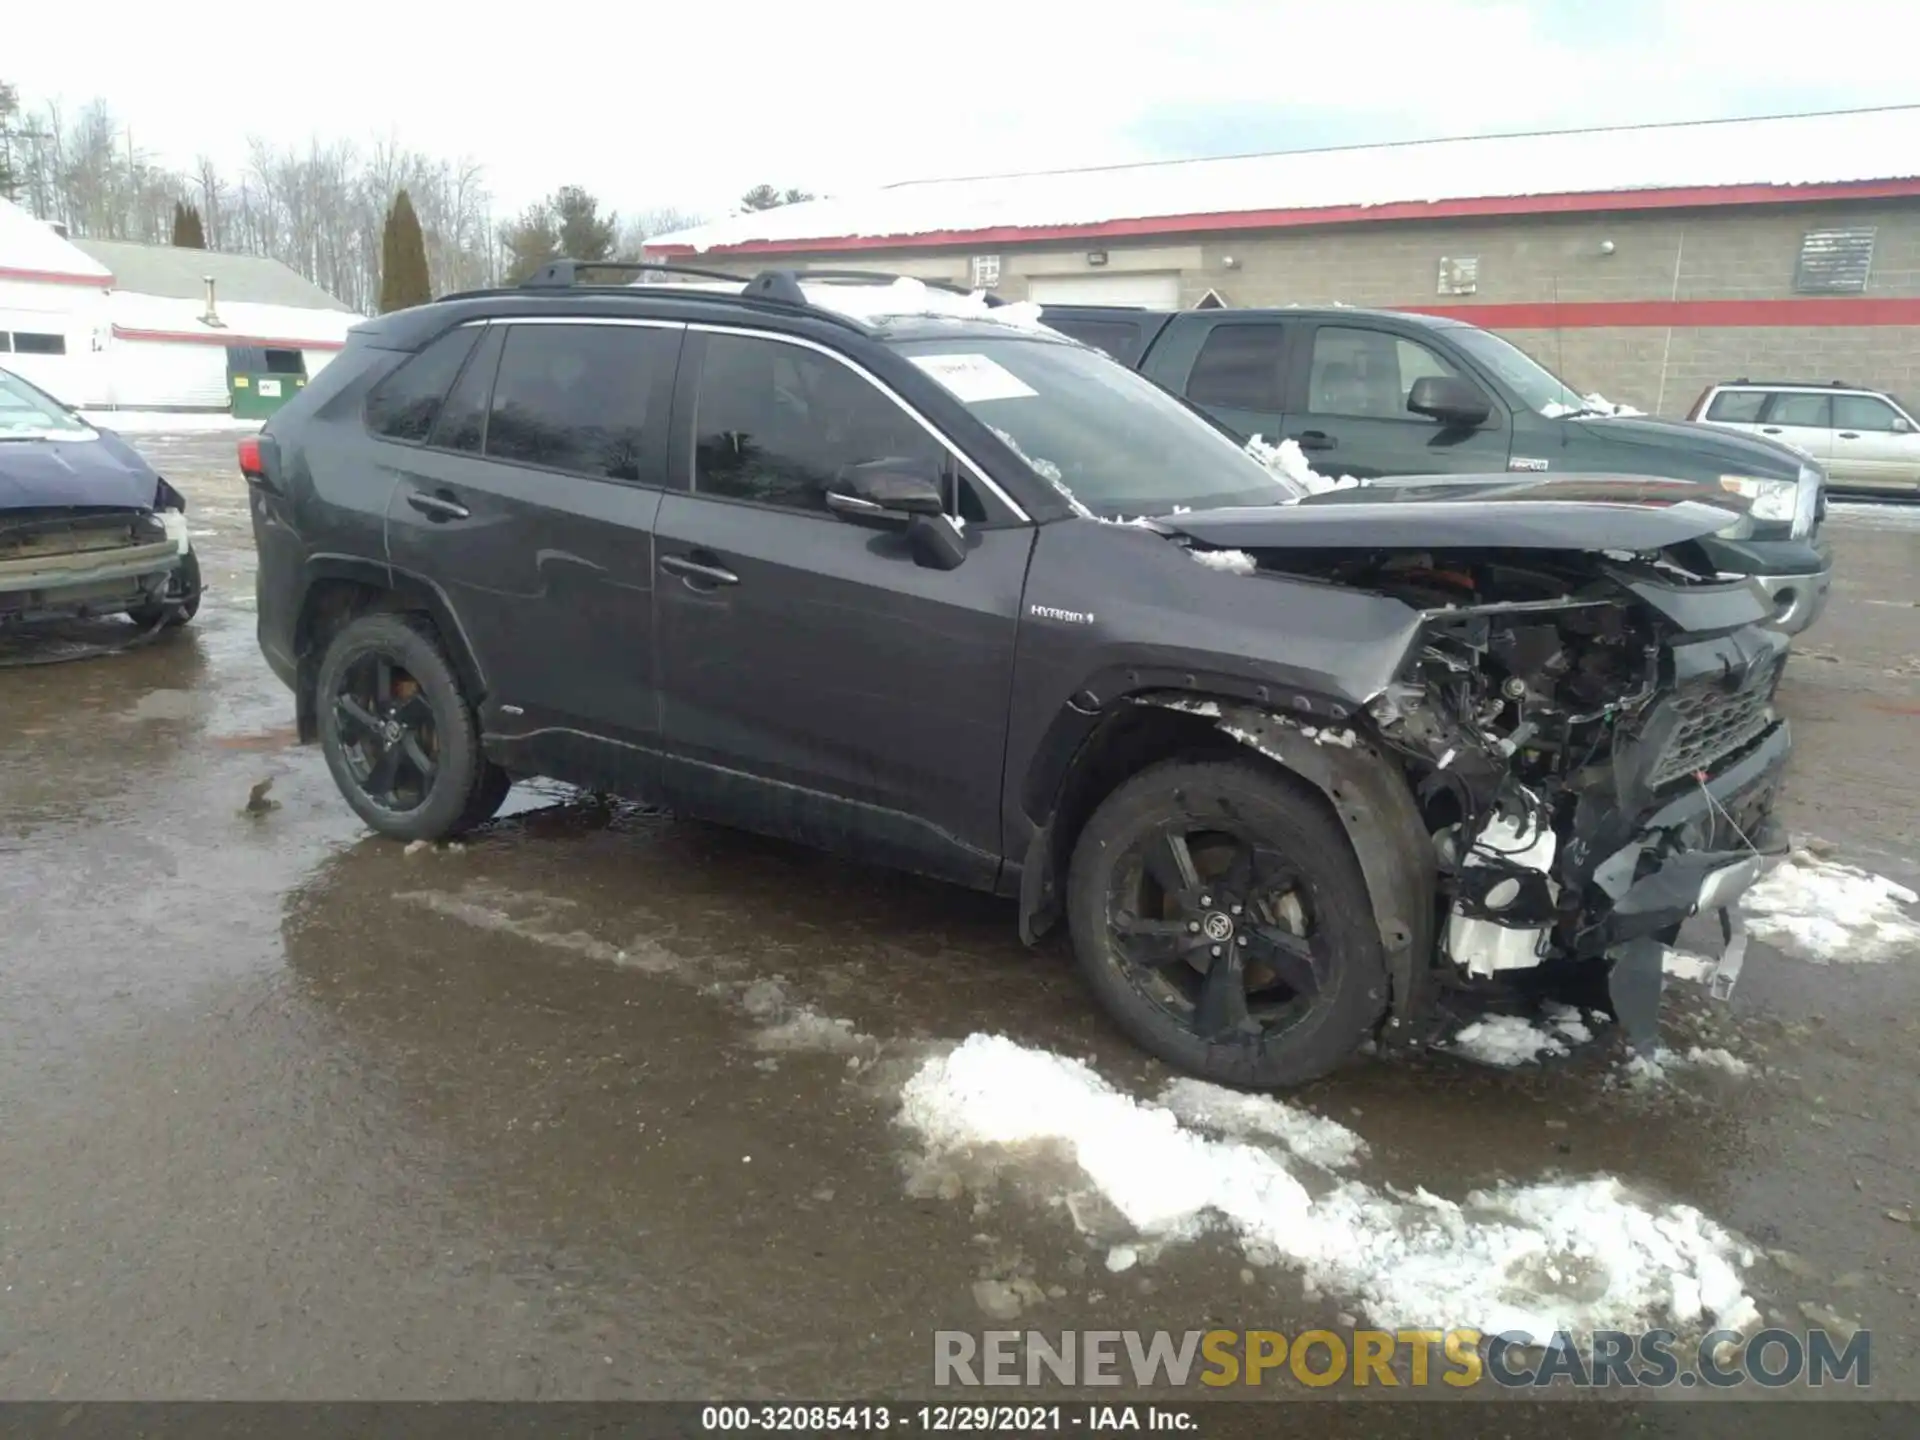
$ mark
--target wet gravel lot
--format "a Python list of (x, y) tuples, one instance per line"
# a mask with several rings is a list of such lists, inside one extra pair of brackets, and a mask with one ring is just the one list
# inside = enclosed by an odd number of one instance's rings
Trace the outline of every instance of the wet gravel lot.
[[(1090, 1060), (1114, 1083), (1144, 1092), (1167, 1079), (1092, 1015), (1062, 947), (1023, 950), (1007, 903), (556, 790), (520, 787), (505, 819), (460, 848), (413, 853), (367, 834), (337, 795), (317, 752), (292, 743), (290, 700), (254, 649), (247, 503), (224, 435), (138, 441), (188, 499), (210, 594), (195, 625), (160, 644), (107, 659), (0, 673), (0, 1398), (576, 1398), (929, 1395), (932, 1331), (990, 1326), (981, 1296), (1017, 1299), (1021, 1325), (1073, 1329), (1339, 1326), (1352, 1320), (1345, 1296), (1311, 1294), (1284, 1268), (1252, 1270), (1225, 1240), (1178, 1245), (1119, 1275), (1034, 1184), (925, 1173), (896, 1117), (902, 1080), (936, 1047), (985, 1029)], [(1655, 1085), (1624, 1085), (1611, 1037), (1554, 1066), (1499, 1073), (1449, 1058), (1361, 1063), (1293, 1098), (1365, 1135), (1371, 1183), (1454, 1195), (1497, 1181), (1611, 1173), (1646, 1194), (1693, 1203), (1766, 1251), (1747, 1279), (1766, 1317), (1796, 1327), (1833, 1315), (1872, 1329), (1875, 1393), (1920, 1399), (1920, 954), (1877, 965), (1815, 965), (1757, 943), (1730, 1006), (1689, 995), (1669, 1010), (1673, 1044), (1724, 1047), (1755, 1071), (1685, 1070)], [(1910, 885), (1920, 878), (1915, 733), (1920, 710), (1920, 512), (1840, 506), (1829, 529), (1841, 566), (1829, 617), (1796, 651), (1782, 694), (1799, 738), (1786, 815), (1845, 859)], [(275, 809), (245, 813), (249, 789), (269, 778)]]

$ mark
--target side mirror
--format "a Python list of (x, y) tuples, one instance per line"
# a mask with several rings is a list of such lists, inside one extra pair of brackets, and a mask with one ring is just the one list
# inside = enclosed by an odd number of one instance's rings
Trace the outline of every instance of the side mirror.
[(1483, 423), (1491, 413), (1490, 403), (1478, 387), (1468, 380), (1453, 376), (1425, 376), (1415, 381), (1408, 395), (1407, 409), (1450, 425), (1469, 427)]
[(828, 510), (850, 522), (889, 528), (903, 528), (916, 516), (940, 516), (946, 507), (939, 476), (920, 462), (890, 458), (844, 467), (825, 497)]
[(1896, 416), (1892, 422), (1891, 428), (1893, 433), (1900, 434), (1913, 433), (1914, 428), (1913, 423), (1904, 417)]

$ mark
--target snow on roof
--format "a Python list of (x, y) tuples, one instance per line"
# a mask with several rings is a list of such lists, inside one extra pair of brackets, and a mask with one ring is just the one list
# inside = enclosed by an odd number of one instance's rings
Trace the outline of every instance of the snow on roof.
[[(912, 277), (897, 277), (889, 283), (807, 282), (802, 278), (801, 290), (809, 303), (863, 322), (910, 317), (938, 317), (998, 323), (1021, 329), (1043, 329), (1040, 307), (1025, 301), (991, 306), (982, 292), (965, 293), (926, 284)], [(674, 288), (739, 294), (746, 282), (691, 281), (671, 283)], [(661, 284), (643, 280), (636, 285)]]
[[(920, 236), (958, 239), (1014, 231), (1114, 226), (1124, 234), (1201, 228), (1193, 218), (1276, 224), (1365, 217), (1340, 214), (1275, 216), (1273, 212), (1338, 211), (1553, 196), (1607, 197), (1613, 204), (1559, 204), (1554, 209), (1618, 208), (1620, 192), (1795, 188), (1913, 180), (1920, 175), (1920, 105), (1810, 115), (1429, 141), (1053, 172), (905, 182), (862, 193), (782, 206), (652, 238), (647, 248), (659, 254), (740, 247), (800, 249), (808, 242)], [(1520, 207), (1485, 205), (1476, 213), (1498, 213)], [(1713, 197), (1693, 196), (1687, 203), (1712, 203)]]
[(288, 348), (336, 348), (344, 344), (349, 329), (365, 318), (351, 311), (227, 301), (216, 296), (216, 312), (221, 325), (208, 325), (204, 320), (205, 301), (114, 290), (108, 299), (108, 310), (116, 336), (126, 339), (186, 340), (225, 345), (270, 345)]
[(0, 197), (0, 278), (28, 278), (97, 279), (103, 286), (112, 279), (109, 269), (84, 253), (53, 230), (51, 226), (15, 204)]
[(218, 303), (229, 301), (346, 311), (348, 306), (280, 261), (260, 256), (123, 241), (77, 238), (72, 245), (112, 271), (117, 288), (148, 295), (203, 300), (207, 276), (214, 278)]

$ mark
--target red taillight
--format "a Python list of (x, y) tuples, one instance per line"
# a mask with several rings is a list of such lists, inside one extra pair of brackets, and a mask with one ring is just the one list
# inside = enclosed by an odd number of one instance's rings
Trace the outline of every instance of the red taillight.
[(249, 436), (240, 440), (237, 447), (239, 467), (245, 476), (264, 476), (264, 469), (262, 464), (260, 442), (258, 436)]

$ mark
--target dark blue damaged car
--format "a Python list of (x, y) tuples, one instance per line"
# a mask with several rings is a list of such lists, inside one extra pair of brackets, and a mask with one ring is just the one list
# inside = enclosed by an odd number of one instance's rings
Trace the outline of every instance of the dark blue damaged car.
[(51, 396), (9, 372), (0, 369), (0, 630), (45, 619), (125, 614), (148, 631), (185, 623), (197, 610), (201, 587), (198, 565), (187, 534), (184, 498), (120, 437), (91, 425)]

